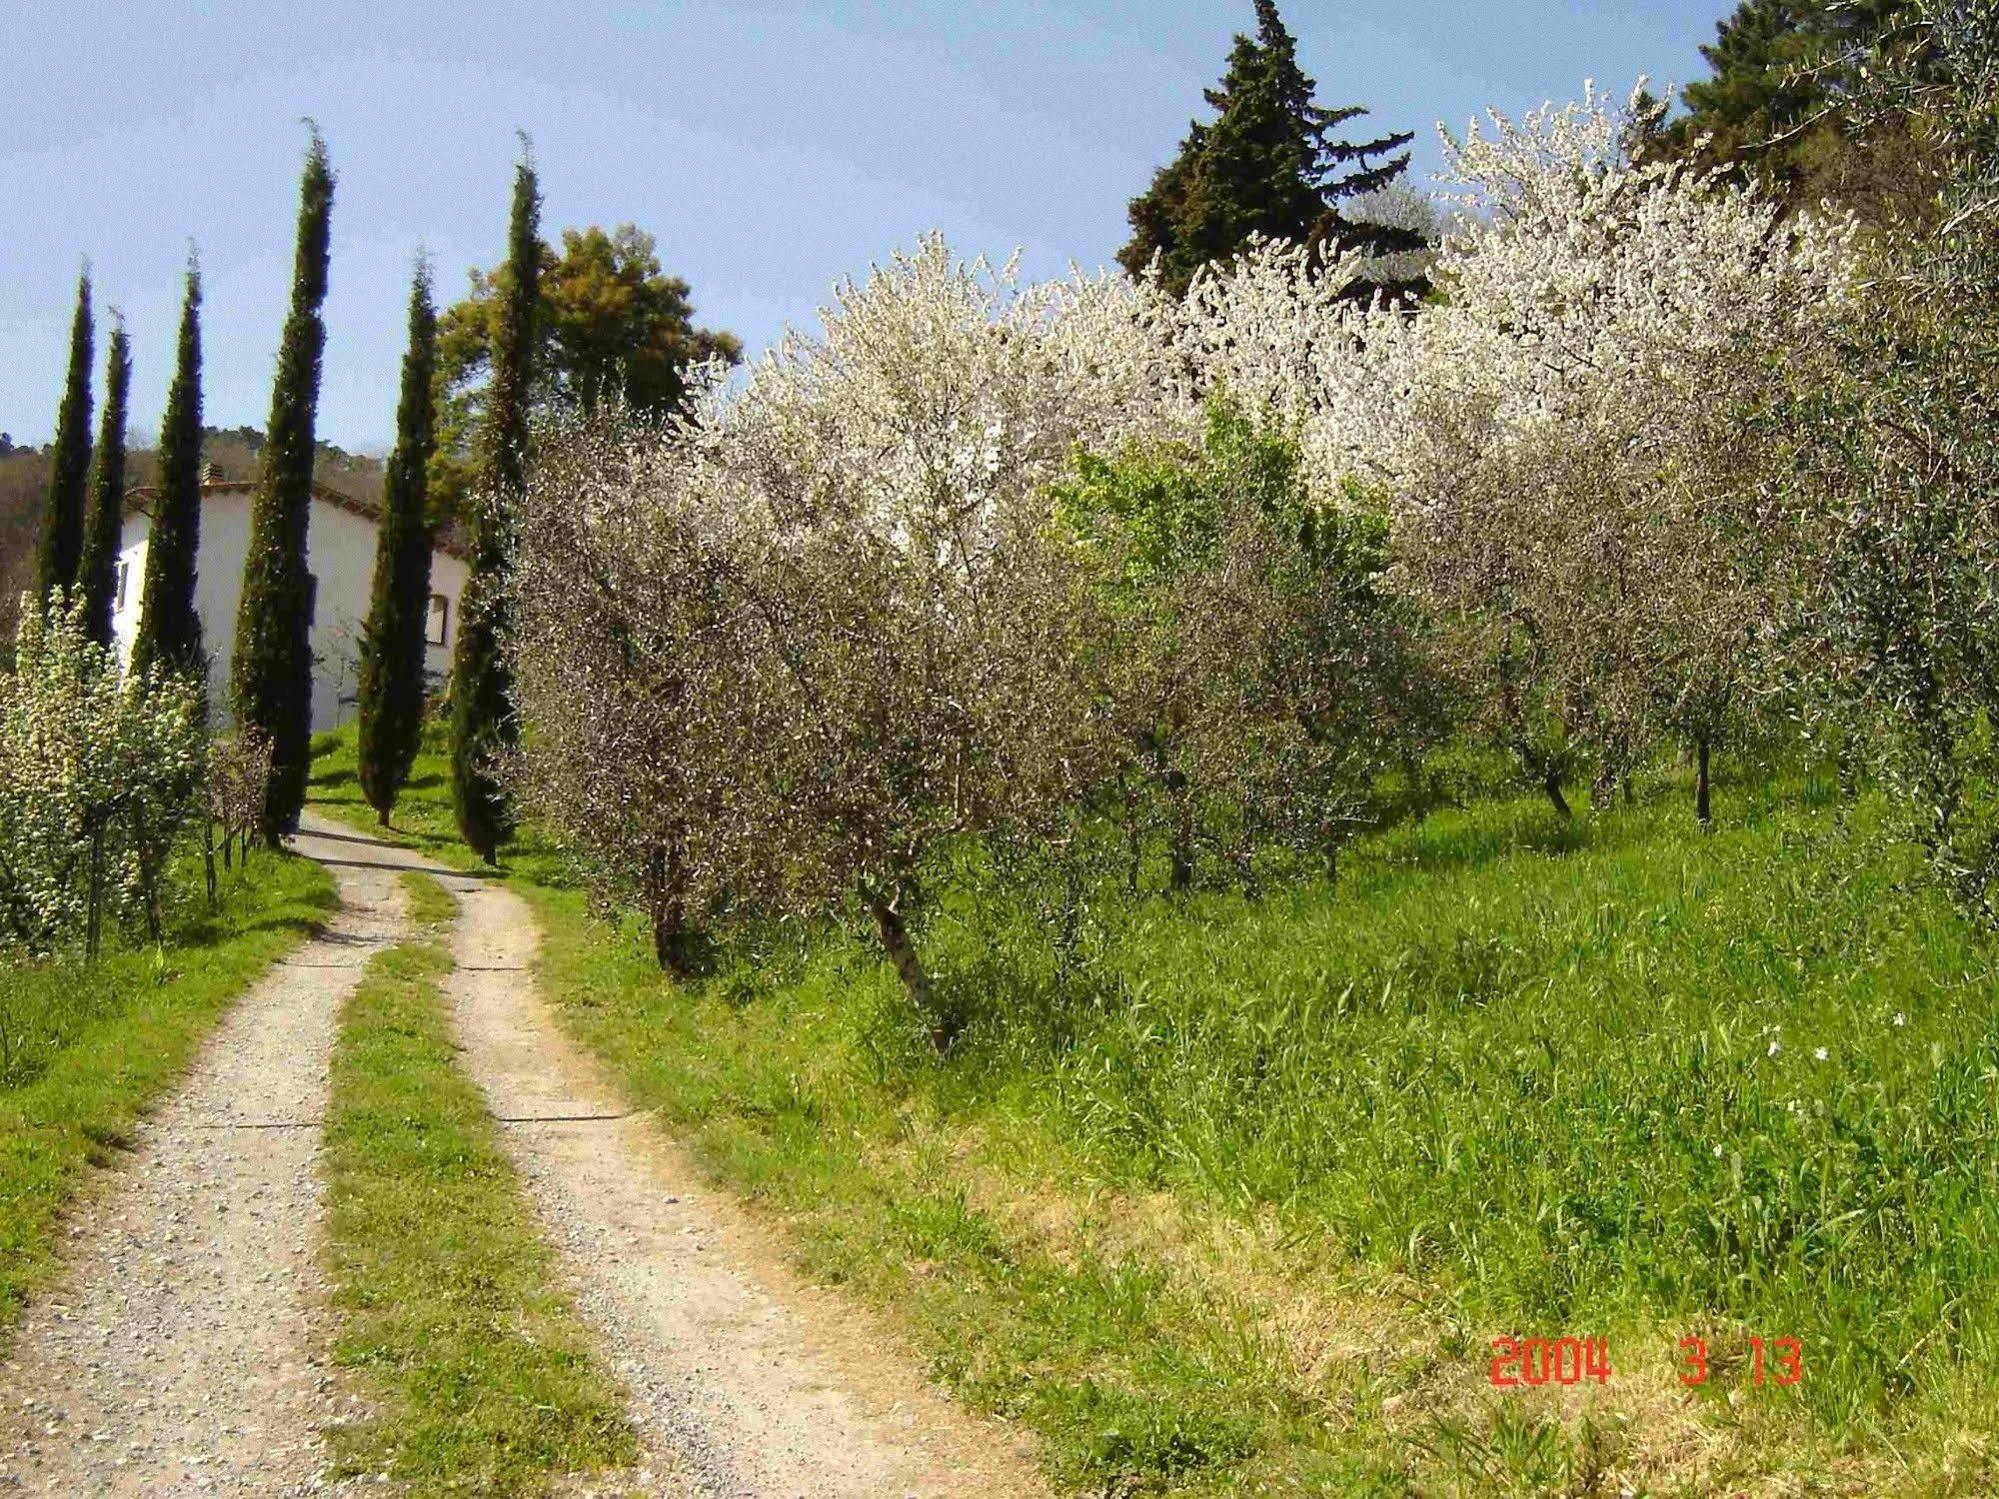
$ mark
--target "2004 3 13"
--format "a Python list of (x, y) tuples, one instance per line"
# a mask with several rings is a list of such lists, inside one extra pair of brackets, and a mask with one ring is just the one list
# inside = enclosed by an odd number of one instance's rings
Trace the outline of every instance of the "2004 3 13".
[[(1606, 1385), (1614, 1375), (1606, 1338), (1565, 1336), (1553, 1338), (1503, 1336), (1492, 1339), (1491, 1384), (1498, 1388), (1542, 1387), (1551, 1384), (1573, 1386), (1589, 1381)], [(1747, 1339), (1747, 1370), (1751, 1384), (1790, 1387), (1799, 1384), (1805, 1375), (1803, 1342), (1793, 1336), (1767, 1340), (1751, 1334)], [(1680, 1339), (1680, 1382), (1690, 1388), (1705, 1385), (1711, 1377), (1708, 1342), (1695, 1335)]]

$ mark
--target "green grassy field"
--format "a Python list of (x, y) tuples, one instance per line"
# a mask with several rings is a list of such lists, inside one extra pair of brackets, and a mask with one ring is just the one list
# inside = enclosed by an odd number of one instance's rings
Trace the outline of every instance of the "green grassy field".
[(163, 947), (112, 948), (94, 966), (68, 962), (0, 970), (0, 1236), (0, 1346), (4, 1346), (27, 1295), (57, 1269), (53, 1232), (61, 1214), (87, 1182), (89, 1168), (113, 1163), (139, 1118), (169, 1092), (228, 1005), (337, 904), (332, 880), (319, 865), (289, 855), (257, 851), (243, 876), (225, 876), (218, 908), (210, 912), (197, 895), (182, 900)]
[[(1721, 786), (1715, 834), (1699, 833), (1679, 785), (1566, 830), (1533, 798), (1478, 801), (1366, 839), (1337, 886), (1138, 902), (1101, 891), (1082, 968), (1058, 975), (1027, 911), (968, 877), (923, 934), (942, 988), (972, 1024), (941, 1064), (870, 946), (837, 936), (730, 948), (711, 980), (679, 990), (653, 972), (638, 937), (592, 924), (577, 893), (530, 887), (547, 935), (543, 982), (640, 1104), (661, 1110), (720, 1179), (790, 1220), (803, 1265), (885, 1307), (963, 1395), (1039, 1429), (1051, 1471), (1067, 1483), (1124, 1492), (1710, 1492), (1729, 1483), (1787, 1491), (1989, 1492), (1999, 1403), (1999, 1029), (1992, 951), (1926, 890), (1867, 802), (1842, 809), (1823, 785)], [(1570, 1390), (1491, 1388), (1491, 1338), (1605, 1336), (1614, 1375)], [(1680, 1339), (1706, 1339), (1708, 1382), (1682, 1387)], [(1780, 1388), (1776, 1342), (1799, 1340), (1803, 1379)], [(1766, 1381), (1756, 1384), (1751, 1335), (1766, 1341)]]
[[(438, 984), (451, 960), (433, 941), (418, 941), (379, 954), (345, 1007), (334, 1062), (325, 1159), (331, 1207), (328, 1250), (342, 1323), (334, 1359), (360, 1374), (376, 1413), (333, 1432), (336, 1473), (347, 1476), (386, 1472), (410, 1493), (532, 1494), (546, 1491), (556, 1476), (629, 1464), (638, 1452), (617, 1393), (594, 1366), (573, 1311), (552, 1284), (553, 1254), (541, 1240), (477, 1088), (457, 1069)], [(405, 875), (418, 922), (448, 922), (456, 905), (436, 880)]]

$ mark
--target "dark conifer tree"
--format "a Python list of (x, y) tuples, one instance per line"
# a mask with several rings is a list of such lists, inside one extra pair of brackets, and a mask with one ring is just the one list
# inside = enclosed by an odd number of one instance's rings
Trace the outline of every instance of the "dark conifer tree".
[(492, 346), (492, 379), (481, 437), (479, 473), (472, 527), (472, 568), (461, 595), (460, 622), (451, 683), (453, 799), (459, 829), (467, 844), (490, 863), (511, 830), (510, 816), (495, 776), (495, 761), (515, 743), (510, 674), (501, 651), (506, 625), (502, 580), (509, 547), (509, 508), (524, 484), (527, 458), (531, 368), (540, 263), (538, 182), (531, 157), (525, 151), (516, 171), (502, 316)]
[(317, 407), (325, 336), (321, 308), (327, 291), (330, 223), (334, 181), (324, 144), (315, 128), (301, 182), (292, 301), (279, 354), (261, 473), (254, 498), (232, 666), (232, 697), (238, 723), (262, 729), (272, 741), (272, 766), (262, 832), (271, 843), (296, 829), (309, 773), (312, 684), (310, 637), (314, 601), (307, 557)]
[(40, 539), (38, 589), (44, 600), (53, 588), (66, 594), (74, 586), (81, 555), (91, 449), (91, 368), (94, 352), (90, 275), (87, 267), (80, 276), (71, 332), (68, 369), (54, 437), (50, 480)]
[(1644, 145), (1645, 153), (1719, 169), (1736, 181), (1758, 183), (1796, 208), (1811, 208), (1827, 197), (1874, 223), (1887, 222), (1918, 205), (1930, 192), (1918, 142), (1908, 135), (1905, 121), (1878, 121), (1863, 131), (1847, 109), (1869, 67), (1879, 70), (1881, 43), (1905, 27), (1914, 8), (1909, 0), (1744, 0), (1716, 26), (1716, 41), (1700, 49), (1714, 76), (1684, 88), (1685, 112)]
[(159, 478), (150, 527), (132, 668), (141, 672), (153, 666), (194, 675), (206, 691), (207, 667), (195, 597), (201, 513), (202, 394), (200, 325), (201, 282), (199, 268), (190, 255), (174, 373), (169, 389), (159, 445)]
[(437, 325), (427, 264), (419, 264), (412, 289), (409, 313), (409, 344), (403, 367), (396, 444), (388, 463), (370, 609), (360, 648), (358, 756), (360, 785), (385, 827), (413, 763), (422, 729), (426, 635), (433, 539), (428, 510), (427, 471), (436, 441), (433, 390)]
[[(1342, 205), (1395, 183), (1407, 169), (1410, 133), (1393, 134), (1359, 144), (1339, 139), (1337, 130), (1368, 111), (1358, 106), (1327, 110), (1314, 104), (1315, 83), (1297, 64), (1295, 44), (1272, 0), (1256, 0), (1257, 36), (1236, 36), (1225, 78), (1204, 96), (1219, 115), (1211, 124), (1191, 123), (1177, 157), (1157, 173), (1150, 188), (1129, 205), (1133, 237), (1117, 258), (1134, 275), (1142, 274), (1158, 254), (1164, 284), (1177, 295), (1184, 292), (1201, 265), (1233, 256), (1255, 235), (1380, 256), (1425, 248), (1421, 232), (1349, 218)], [(1422, 295), (1421, 280), (1383, 281), (1384, 290), (1406, 299)]]
[(96, 450), (90, 505), (78, 576), (78, 587), (82, 594), (85, 628), (90, 638), (107, 647), (112, 643), (117, 564), (123, 524), (126, 458), (125, 434), (130, 374), (129, 336), (114, 315), (107, 362), (106, 397)]

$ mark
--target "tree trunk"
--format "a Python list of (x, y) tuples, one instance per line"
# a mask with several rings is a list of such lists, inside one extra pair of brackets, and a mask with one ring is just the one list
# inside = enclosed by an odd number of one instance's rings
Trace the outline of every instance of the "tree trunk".
[(1697, 741), (1697, 765), (1696, 808), (1697, 818), (1704, 827), (1711, 823), (1710, 776), (1710, 742), (1704, 737)]
[(878, 897), (870, 897), (869, 905), (881, 941), (913, 1005), (929, 1024), (933, 1048), (941, 1055), (946, 1051), (953, 1037), (935, 1014), (930, 983), (908, 933), (903, 917), (893, 904)]
[(683, 980), (696, 976), (691, 935), (686, 927), (684, 902), (677, 896), (669, 896), (655, 904), (652, 914), (653, 933), (656, 962), (660, 968)]
[(217, 898), (217, 884), (216, 853), (213, 821), (204, 819), (204, 866), (207, 900), (211, 909), (215, 906)]
[(1177, 892), (1191, 888), (1194, 872), (1194, 850), (1193, 812), (1186, 775), (1176, 769), (1167, 772), (1165, 782), (1174, 804), (1174, 824), (1171, 852), (1171, 889)]
[(92, 961), (98, 956), (101, 938), (101, 917), (103, 874), (103, 830), (101, 826), (93, 827), (91, 838), (90, 870), (86, 933), (86, 959)]
[(1566, 821), (1572, 819), (1573, 813), (1563, 794), (1559, 773), (1551, 769), (1544, 776), (1543, 787), (1557, 815)]
[(1635, 805), (1634, 778), (1627, 772), (1622, 778), (1622, 786), (1624, 803), (1627, 807)]
[(1606, 756), (1591, 787), (1590, 799), (1592, 813), (1608, 810), (1615, 798), (1618, 775), (1614, 759)]
[(644, 891), (651, 917), (656, 964), (682, 980), (694, 976), (694, 949), (686, 921), (685, 881), (677, 848), (661, 843), (650, 848), (646, 857)]
[(387, 807), (378, 808), (378, 826), (387, 829), (390, 825), (390, 813)]

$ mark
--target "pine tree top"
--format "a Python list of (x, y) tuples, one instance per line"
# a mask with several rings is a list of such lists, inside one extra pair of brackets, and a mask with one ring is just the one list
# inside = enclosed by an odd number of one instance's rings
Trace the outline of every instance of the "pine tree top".
[(1224, 77), (1203, 95), (1217, 116), (1210, 122), (1191, 121), (1179, 153), (1129, 207), (1134, 236), (1117, 257), (1133, 275), (1144, 274), (1157, 255), (1163, 283), (1177, 294), (1183, 291), (1201, 265), (1231, 256), (1255, 235), (1385, 254), (1421, 246), (1403, 242), (1407, 236), (1344, 216), (1340, 205), (1393, 184), (1408, 168), (1409, 131), (1355, 142), (1341, 138), (1340, 128), (1367, 112), (1363, 106), (1328, 108), (1316, 104), (1316, 82), (1298, 65), (1296, 43), (1271, 0), (1256, 0), (1257, 33), (1235, 36)]

